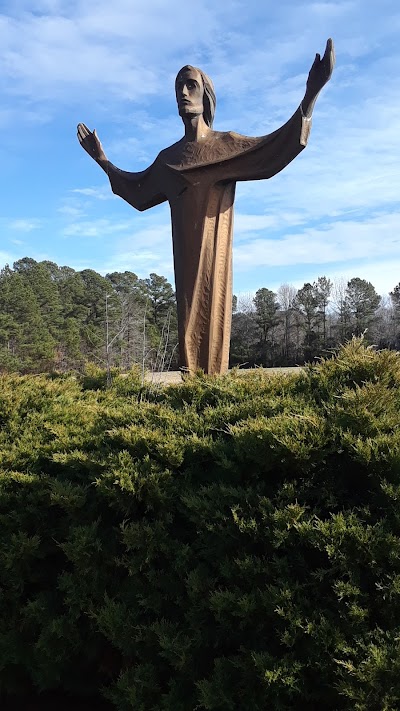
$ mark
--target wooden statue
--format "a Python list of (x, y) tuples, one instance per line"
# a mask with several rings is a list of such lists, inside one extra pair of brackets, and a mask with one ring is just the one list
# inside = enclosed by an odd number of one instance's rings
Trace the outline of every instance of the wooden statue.
[(330, 78), (334, 67), (333, 43), (329, 38), (323, 58), (317, 55), (309, 73), (304, 97), (299, 107), (285, 125), (267, 136), (248, 137), (232, 132), (219, 132), (212, 129), (216, 100), (212, 82), (202, 71), (189, 65), (182, 68), (176, 77), (175, 88), (179, 113), (184, 123), (185, 133), (181, 140), (160, 152), (152, 165), (142, 172), (128, 172), (121, 170), (108, 161), (95, 131), (91, 132), (84, 124), (78, 124), (78, 138), (82, 146), (107, 174), (113, 191), (140, 212), (166, 201), (170, 202), (178, 318), (180, 366), (191, 372), (201, 369), (206, 373), (225, 373), (228, 368), (232, 302), (232, 255), (233, 211), (236, 182), (271, 178), (287, 166), (306, 146), (310, 130), (313, 107), (320, 91)]

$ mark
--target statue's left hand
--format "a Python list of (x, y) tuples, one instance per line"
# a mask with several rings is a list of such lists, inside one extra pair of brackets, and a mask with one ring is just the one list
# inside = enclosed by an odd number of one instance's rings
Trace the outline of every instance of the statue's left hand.
[(327, 39), (325, 52), (321, 60), (320, 55), (317, 53), (313, 64), (310, 70), (307, 82), (307, 93), (311, 96), (316, 97), (325, 84), (328, 82), (332, 74), (335, 62), (335, 56), (334, 47), (332, 39)]
[(77, 127), (77, 136), (80, 144), (84, 149), (95, 161), (101, 165), (107, 163), (107, 159), (100, 141), (95, 130), (92, 133), (85, 124), (79, 123)]

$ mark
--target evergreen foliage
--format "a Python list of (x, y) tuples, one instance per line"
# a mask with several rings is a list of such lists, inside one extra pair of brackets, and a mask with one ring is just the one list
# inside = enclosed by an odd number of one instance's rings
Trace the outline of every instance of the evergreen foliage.
[(2, 375), (0, 386), (0, 693), (15, 699), (32, 685), (38, 690), (60, 689), (83, 696), (100, 689), (118, 711), (221, 711), (308, 710), (393, 711), (400, 707), (400, 355), (390, 351), (377, 352), (354, 339), (335, 356), (296, 375), (267, 378), (260, 370), (216, 378), (201, 376), (156, 392), (142, 383), (135, 370), (125, 377), (116, 374), (107, 390), (104, 372), (91, 370), (83, 377)]
[[(159, 349), (165, 350), (168, 361), (173, 361), (177, 340), (175, 293), (165, 277), (151, 274), (149, 279), (140, 280), (133, 272), (112, 273), (104, 277), (89, 268), (78, 273), (69, 267), (61, 267), (50, 261), (39, 262), (27, 257), (14, 263), (12, 270), (8, 265), (0, 271), (0, 371), (15, 371), (23, 373), (34, 373), (54, 371), (63, 372), (74, 370), (83, 371), (88, 361), (109, 368), (115, 365), (127, 371), (137, 362), (150, 369), (155, 365)], [(165, 327), (168, 315), (168, 343), (164, 343), (166, 336)]]

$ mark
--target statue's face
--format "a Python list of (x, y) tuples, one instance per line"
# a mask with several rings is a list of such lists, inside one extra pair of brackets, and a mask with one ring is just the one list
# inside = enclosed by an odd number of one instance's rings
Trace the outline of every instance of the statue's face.
[(199, 72), (194, 69), (186, 69), (179, 73), (176, 80), (175, 87), (179, 114), (182, 118), (192, 116), (203, 115), (203, 100), (204, 90), (202, 78)]

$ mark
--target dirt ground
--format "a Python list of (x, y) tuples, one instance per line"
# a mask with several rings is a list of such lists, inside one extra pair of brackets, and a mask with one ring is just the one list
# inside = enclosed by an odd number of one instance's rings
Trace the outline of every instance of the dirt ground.
[[(182, 376), (181, 371), (170, 371), (168, 372), (153, 372), (155, 373), (148, 372), (146, 375), (146, 381), (155, 384), (166, 384), (164, 385), (178, 384), (182, 382)], [(284, 367), (280, 368), (260, 368), (256, 370), (268, 375), (282, 374), (298, 372), (302, 369), (299, 367)], [(254, 369), (238, 369), (237, 371), (242, 377), (254, 371)]]

